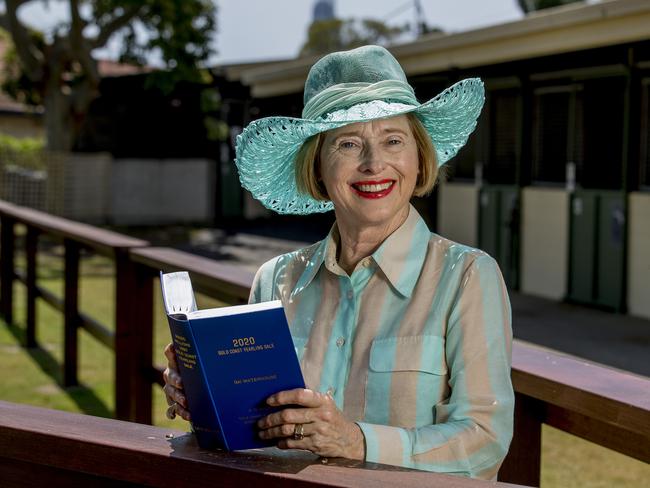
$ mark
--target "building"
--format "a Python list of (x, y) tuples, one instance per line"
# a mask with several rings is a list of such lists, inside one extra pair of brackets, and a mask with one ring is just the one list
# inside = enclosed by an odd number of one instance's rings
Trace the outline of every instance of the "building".
[[(644, 0), (610, 0), (591, 5), (575, 4), (534, 13), (521, 20), (462, 33), (426, 35), (411, 43), (392, 47), (420, 99), (427, 99), (459, 79), (479, 75), (486, 84), (486, 105), (476, 133), (451, 166), (451, 175), (429, 199), (417, 203), (436, 231), (458, 241), (483, 248), (498, 260), (509, 286), (522, 292), (558, 300), (567, 300), (650, 318), (650, 157), (650, 3)], [(274, 114), (300, 116), (304, 80), (315, 58), (304, 58), (236, 71), (231, 75), (250, 88), (251, 98), (242, 120)]]

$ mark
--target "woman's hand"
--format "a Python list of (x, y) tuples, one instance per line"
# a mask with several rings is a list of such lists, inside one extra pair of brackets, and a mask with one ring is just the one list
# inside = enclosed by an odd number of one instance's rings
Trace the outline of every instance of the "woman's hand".
[(185, 420), (190, 421), (190, 414), (187, 408), (187, 402), (184, 394), (182, 382), (178, 369), (174, 347), (171, 342), (164, 348), (164, 353), (168, 361), (167, 367), (163, 373), (165, 384), (163, 391), (165, 392), (167, 403), (169, 407), (167, 411), (167, 417), (173, 420), (177, 414)]
[[(296, 389), (279, 392), (266, 399), (269, 406), (300, 406), (305, 408), (287, 408), (258, 420), (258, 426), (261, 430), (259, 434), (262, 439), (279, 439), (278, 447), (284, 449), (305, 449), (324, 457), (343, 457), (352, 459), (363, 460), (365, 456), (364, 437), (362, 432), (358, 425), (347, 420), (342, 413), (336, 406), (331, 396), (307, 389)], [(303, 439), (293, 435), (301, 432), (301, 424)]]

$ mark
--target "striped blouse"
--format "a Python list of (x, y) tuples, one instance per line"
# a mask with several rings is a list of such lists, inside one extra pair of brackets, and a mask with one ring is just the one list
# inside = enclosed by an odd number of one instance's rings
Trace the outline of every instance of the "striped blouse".
[(258, 270), (251, 293), (250, 302), (282, 300), (308, 388), (330, 393), (346, 417), (359, 425), (365, 437), (367, 461), (494, 480), (511, 441), (514, 398), (510, 377), (511, 351), (511, 315), (508, 295), (498, 266), (492, 258), (482, 251), (453, 242), (431, 232), (412, 206), (407, 220), (370, 256), (361, 261), (350, 276), (336, 263), (338, 232), (335, 224), (327, 237), (314, 245), (271, 259)]

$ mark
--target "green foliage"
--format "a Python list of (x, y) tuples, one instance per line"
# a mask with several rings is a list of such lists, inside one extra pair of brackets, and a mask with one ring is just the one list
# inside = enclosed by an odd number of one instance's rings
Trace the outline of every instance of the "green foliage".
[(207, 139), (211, 141), (223, 141), (227, 139), (229, 131), (228, 125), (223, 121), (219, 119), (219, 113), (222, 103), (221, 97), (217, 89), (211, 88), (205, 88), (201, 93), (200, 106), (204, 116), (203, 121), (206, 132)]
[(229, 131), (229, 127), (224, 121), (220, 120), (215, 117), (211, 116), (206, 116), (203, 120), (206, 131), (206, 136), (209, 140), (214, 141), (223, 141), (227, 139)]
[(584, 0), (518, 0), (519, 7), (521, 8), (524, 13), (529, 13), (535, 11), (559, 6), (567, 4), (580, 2), (584, 2)]
[(44, 34), (32, 31), (20, 22), (16, 10), (24, 4), (35, 3), (40, 0), (28, 0), (17, 3), (5, 2), (6, 11), (0, 14), (0, 24), (9, 31), (15, 47), (7, 52), (4, 90), (19, 102), (45, 106), (46, 125), (48, 132), (48, 145), (51, 149), (64, 150), (71, 148), (90, 103), (97, 96), (100, 74), (92, 52), (105, 46), (111, 39), (121, 39), (120, 62), (145, 65), (150, 55), (162, 65), (162, 69), (152, 70), (146, 87), (154, 86), (168, 95), (181, 80), (196, 83), (212, 83), (212, 78), (205, 68), (205, 64), (214, 52), (213, 37), (217, 28), (216, 16), (217, 10), (214, 0), (69, 0), (70, 20), (57, 26), (55, 33)]
[(158, 53), (166, 67), (186, 76), (182, 79), (198, 80), (198, 68), (215, 52), (210, 43), (216, 30), (216, 6), (212, 0), (95, 0), (87, 2), (92, 10), (90, 18), (95, 20), (97, 27), (101, 30), (108, 28), (118, 12), (137, 12), (133, 19), (123, 27), (124, 40), (120, 60), (125, 62), (144, 65), (148, 54), (152, 52)]
[(219, 93), (216, 89), (210, 88), (206, 88), (201, 93), (201, 110), (204, 112), (214, 112), (219, 110), (221, 106), (221, 97)]
[(382, 21), (371, 19), (363, 19), (359, 21), (352, 19), (345, 20), (336, 18), (332, 19), (315, 21), (309, 27), (307, 39), (300, 51), (301, 56), (320, 54), (355, 48), (367, 44), (387, 44), (409, 29), (408, 25), (400, 26), (389, 26)]
[(44, 165), (43, 152), (45, 143), (42, 139), (32, 138), (18, 138), (0, 133), (0, 164), (11, 164), (29, 169), (40, 170), (45, 169)]
[[(135, 22), (128, 26), (120, 58), (121, 62), (134, 62), (138, 64), (146, 64), (146, 57), (150, 52), (159, 53), (167, 69), (150, 72), (147, 87), (156, 86), (164, 93), (170, 93), (178, 82), (185, 81), (208, 84), (212, 81), (212, 77), (204, 67), (210, 56), (215, 53), (211, 41), (217, 28), (216, 19), (217, 8), (212, 0), (148, 0), (144, 2), (134, 0), (134, 4), (146, 3), (149, 11), (147, 16), (142, 16)], [(142, 39), (142, 35), (138, 33), (137, 28), (146, 30), (146, 38)], [(116, 4), (124, 0), (115, 0)]]
[[(3, 63), (3, 68), (0, 77), (2, 81), (0, 89), (10, 97), (15, 100), (26, 105), (33, 106), (41, 106), (43, 102), (42, 90), (39, 89), (39, 86), (31, 81), (21, 68), (20, 60), (10, 35), (4, 30), (0, 28), (0, 40), (6, 47)], [(42, 50), (45, 46), (44, 34), (30, 29), (29, 34), (33, 42)]]

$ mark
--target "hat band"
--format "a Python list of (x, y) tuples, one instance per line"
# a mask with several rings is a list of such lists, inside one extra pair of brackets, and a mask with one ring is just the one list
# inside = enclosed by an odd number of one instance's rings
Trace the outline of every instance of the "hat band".
[(358, 82), (352, 83), (343, 83), (331, 86), (323, 90), (309, 100), (305, 105), (301, 116), (306, 119), (315, 119), (333, 111), (343, 108), (347, 108), (360, 103), (376, 100), (389, 100), (410, 105), (418, 105), (413, 89), (408, 83), (398, 80), (385, 80), (375, 83)]

